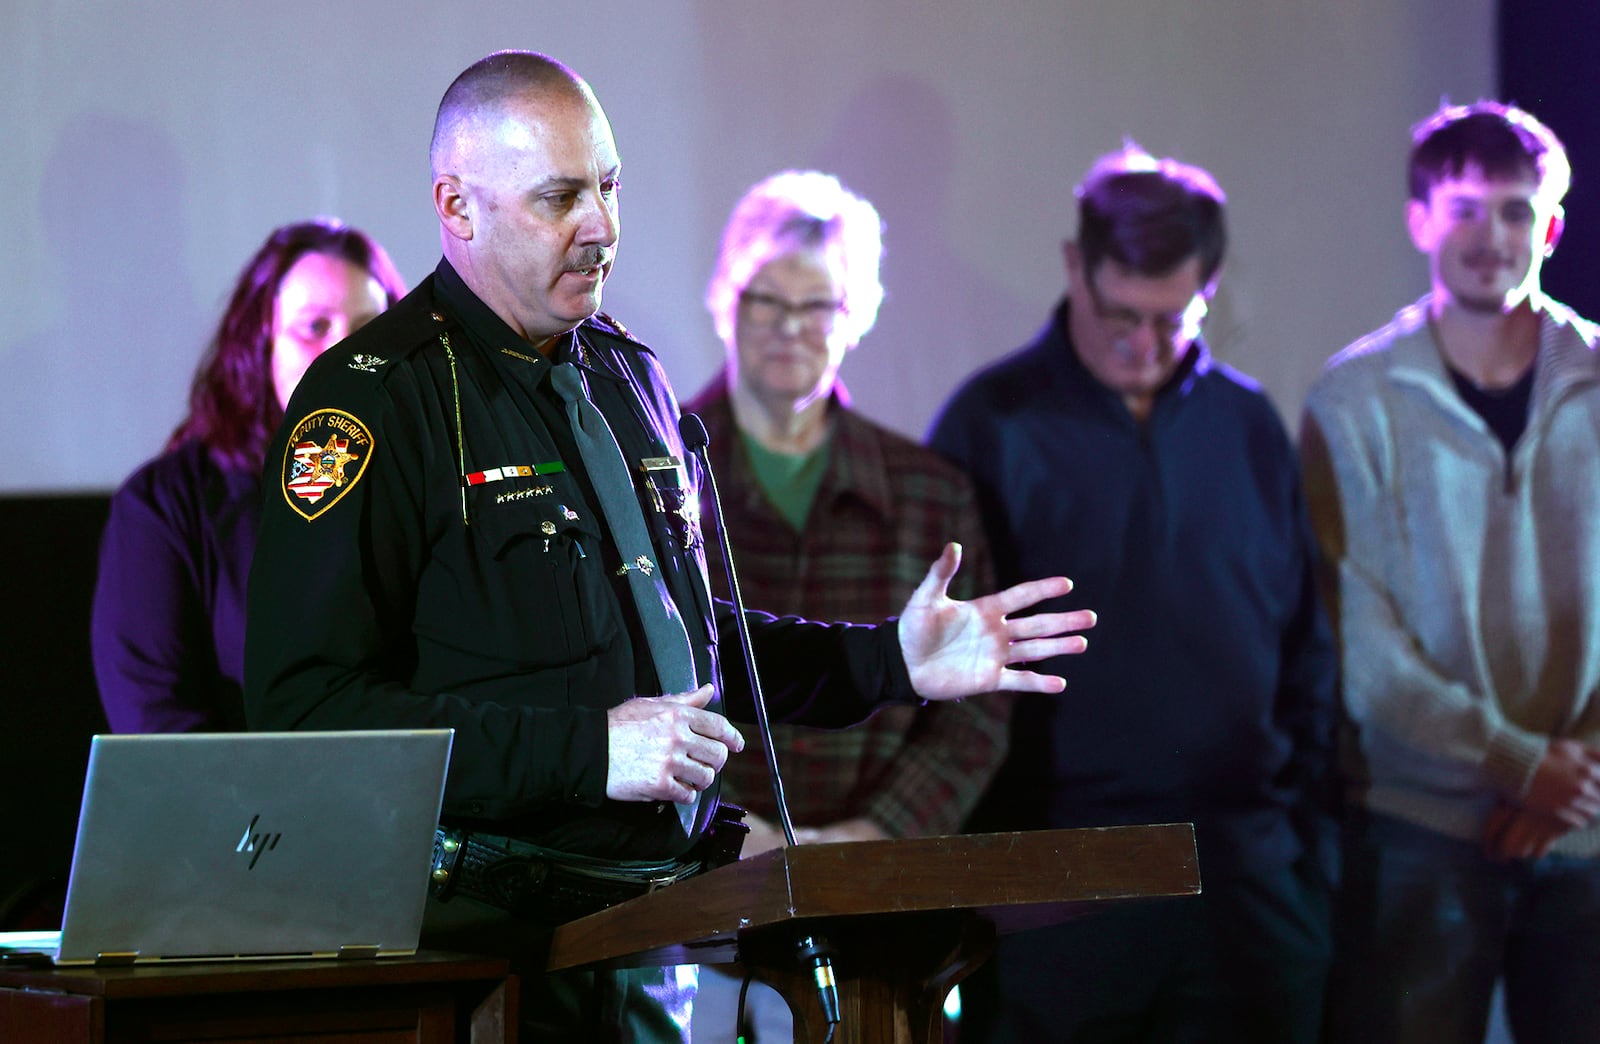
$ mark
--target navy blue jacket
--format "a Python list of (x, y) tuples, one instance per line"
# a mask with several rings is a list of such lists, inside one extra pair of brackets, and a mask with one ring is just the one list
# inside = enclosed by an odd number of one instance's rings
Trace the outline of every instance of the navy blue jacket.
[(1063, 696), (1018, 700), (1013, 724), (1012, 753), (975, 820), (980, 829), (1066, 827), (1194, 821), (1204, 873), (1228, 873), (1291, 863), (1314, 838), (1322, 861), (1332, 788), (1332, 732), (1336, 663), (1330, 633), (1313, 587), (1313, 554), (1294, 453), (1279, 415), (1252, 381), (1216, 363), (1199, 341), (1156, 399), (1146, 425), (1137, 423), (1116, 394), (1092, 378), (1069, 343), (1066, 303), (1034, 343), (974, 376), (957, 392), (935, 424), (931, 445), (969, 473), (977, 485), (1001, 584), (1064, 573), (1077, 585), (1059, 607), (1091, 607), (1101, 615), (1086, 654), (1046, 666), (1070, 679)]

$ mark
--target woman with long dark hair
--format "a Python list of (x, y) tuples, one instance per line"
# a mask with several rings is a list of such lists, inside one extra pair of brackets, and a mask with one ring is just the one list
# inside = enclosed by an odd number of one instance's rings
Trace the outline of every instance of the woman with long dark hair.
[(259, 516), (264, 455), (293, 389), (311, 360), (402, 296), (403, 282), (383, 248), (367, 235), (332, 219), (285, 225), (274, 231), (242, 270), (192, 386), (188, 411), (161, 455), (138, 469), (115, 494), (101, 546), (92, 628), (94, 666), (103, 705), (114, 732), (160, 732), (244, 729), (241, 686), (246, 586)]

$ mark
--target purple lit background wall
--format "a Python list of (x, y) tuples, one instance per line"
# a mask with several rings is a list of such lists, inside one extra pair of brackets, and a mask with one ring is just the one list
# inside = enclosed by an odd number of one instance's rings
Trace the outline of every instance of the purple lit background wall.
[(1402, 233), (1400, 171), (1407, 127), (1445, 95), (1466, 100), (1495, 91), (1494, 0), (1223, 0), (1193, 5), (1164, 0), (997, 0), (982, 4), (823, 0), (800, 7), (729, 0), (670, 3), (630, 0), (589, 8), (491, 0), (443, 23), (438, 7), (407, 0), (234, 4), (29, 0), (0, 6), (0, 97), (11, 205), (0, 209), (0, 491), (106, 491), (157, 449), (180, 415), (187, 380), (231, 275), (273, 224), (333, 212), (376, 233), (414, 282), (437, 258), (424, 151), (438, 94), (458, 69), (494, 47), (527, 46), (561, 55), (592, 80), (612, 117), (625, 166), (623, 245), (606, 306), (658, 347), (679, 389), (693, 392), (718, 365), (719, 349), (699, 302), (722, 220), (745, 186), (782, 166), (828, 167), (877, 202), (887, 219), (887, 299), (880, 324), (844, 370), (864, 410), (915, 436), (964, 374), (1022, 342), (1041, 324), (1063, 284), (1058, 242), (1072, 229), (1070, 187), (1094, 157), (1132, 135), (1148, 148), (1210, 167), (1230, 194), (1235, 243), (1209, 331), (1221, 356), (1262, 380), (1290, 419), (1324, 358), (1423, 289), (1424, 271)]

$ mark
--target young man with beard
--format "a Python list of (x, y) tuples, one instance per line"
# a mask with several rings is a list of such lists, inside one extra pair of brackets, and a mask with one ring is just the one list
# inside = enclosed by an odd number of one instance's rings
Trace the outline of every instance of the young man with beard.
[(1517, 108), (1484, 102), (1439, 110), (1414, 131), (1406, 220), (1412, 240), (1429, 261), (1430, 291), (1379, 330), (1336, 355), (1308, 397), (1302, 441), (1310, 500), (1336, 603), (1342, 650), (1351, 810), (1331, 1011), (1335, 1041), (1481, 1042), (1496, 981), (1504, 980), (1510, 1023), (1519, 1042), (1594, 1040), (1600, 1020), (1600, 609), (1600, 371), (1594, 326), (1540, 292), (1540, 267), (1559, 239), (1569, 171), (1563, 147), (1547, 127)]

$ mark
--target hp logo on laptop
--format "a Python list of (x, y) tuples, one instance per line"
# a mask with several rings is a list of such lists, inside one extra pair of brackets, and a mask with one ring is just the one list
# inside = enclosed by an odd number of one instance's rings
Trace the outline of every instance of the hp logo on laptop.
[(252, 870), (263, 853), (275, 848), (282, 835), (278, 833), (255, 832), (260, 817), (258, 813), (251, 819), (236, 848), (237, 853), (251, 853), (248, 869)]

